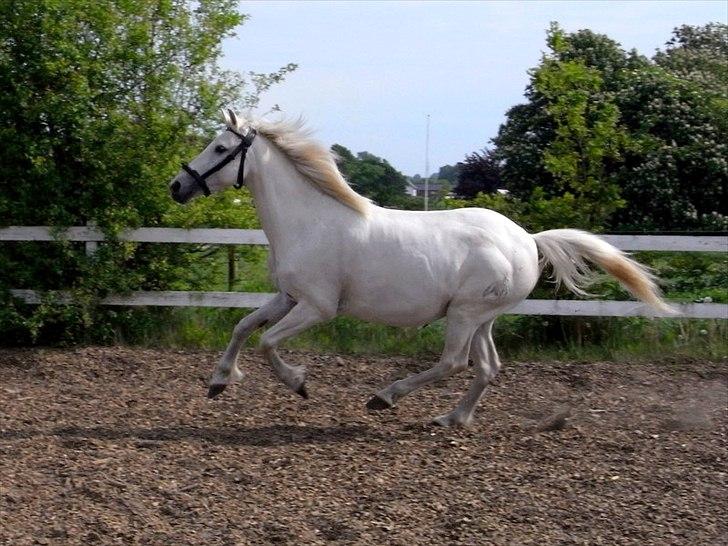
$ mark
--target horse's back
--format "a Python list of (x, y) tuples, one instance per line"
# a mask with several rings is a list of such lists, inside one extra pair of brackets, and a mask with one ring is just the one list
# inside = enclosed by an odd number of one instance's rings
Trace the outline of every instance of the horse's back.
[[(493, 210), (480, 208), (462, 208), (442, 211), (405, 211), (385, 209), (373, 221), (386, 226), (385, 230), (395, 229), (398, 237), (410, 239), (416, 244), (429, 241), (438, 249), (447, 253), (454, 250), (453, 244), (461, 243), (469, 250), (474, 246), (494, 246), (516, 267), (521, 267), (537, 258), (537, 249), (533, 237), (520, 226), (505, 216)], [(438, 245), (442, 241), (443, 246)]]
[(461, 209), (449, 211), (415, 212), (380, 209), (370, 218), (365, 232), (359, 232), (346, 253), (346, 279), (342, 287), (341, 312), (369, 320), (380, 320), (393, 324), (420, 324), (442, 316), (451, 302), (466, 299), (497, 307), (522, 298), (532, 289), (537, 273), (537, 253), (532, 237), (516, 224), (497, 213), (483, 209)]

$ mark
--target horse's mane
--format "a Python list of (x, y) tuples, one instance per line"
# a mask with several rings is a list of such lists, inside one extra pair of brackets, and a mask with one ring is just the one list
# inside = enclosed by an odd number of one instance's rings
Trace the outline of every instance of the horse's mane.
[(261, 119), (245, 119), (238, 115), (225, 113), (226, 124), (237, 130), (247, 126), (255, 129), (278, 147), (294, 165), (297, 171), (322, 191), (349, 207), (363, 215), (367, 215), (371, 204), (370, 200), (356, 193), (348, 184), (337, 167), (335, 154), (311, 137), (311, 131), (306, 128), (303, 119), (272, 121)]

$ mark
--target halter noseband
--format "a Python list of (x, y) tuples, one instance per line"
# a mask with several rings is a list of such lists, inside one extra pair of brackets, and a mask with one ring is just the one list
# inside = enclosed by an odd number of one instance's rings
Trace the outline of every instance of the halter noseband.
[(188, 173), (202, 190), (205, 196), (209, 196), (211, 193), (206, 181), (207, 178), (221, 169), (236, 158), (239, 153), (241, 156), (236, 182), (232, 185), (239, 190), (244, 184), (244, 165), (247, 152), (252, 144), (256, 134), (256, 130), (251, 128), (245, 136), (228, 126), (227, 130), (239, 137), (241, 141), (239, 145), (232, 150), (229, 154), (218, 163), (209, 169), (201, 175), (186, 163), (181, 164), (183, 170)]

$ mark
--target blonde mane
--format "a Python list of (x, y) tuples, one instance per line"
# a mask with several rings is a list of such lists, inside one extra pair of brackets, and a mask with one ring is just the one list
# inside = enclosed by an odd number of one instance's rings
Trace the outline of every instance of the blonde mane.
[(252, 127), (273, 143), (291, 160), (297, 171), (323, 192), (363, 215), (368, 215), (371, 204), (370, 200), (356, 193), (348, 184), (337, 167), (334, 154), (318, 142), (311, 138), (311, 131), (305, 128), (303, 119), (292, 120), (270, 121), (261, 119), (249, 120), (233, 113), (224, 112), (226, 124), (237, 130), (244, 126)]

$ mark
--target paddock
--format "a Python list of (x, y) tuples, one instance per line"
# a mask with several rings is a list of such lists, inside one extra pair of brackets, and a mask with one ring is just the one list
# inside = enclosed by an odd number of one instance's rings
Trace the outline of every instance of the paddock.
[(213, 401), (205, 397), (209, 372), (220, 356), (214, 351), (153, 350), (114, 348), (0, 350), (0, 544), (414, 544), (723, 544), (728, 536), (728, 475), (726, 471), (727, 393), (726, 362), (687, 358), (613, 363), (545, 362), (507, 362), (484, 398), (471, 429), (442, 429), (426, 424), (430, 417), (450, 408), (468, 383), (470, 371), (410, 396), (389, 412), (369, 412), (364, 405), (373, 392), (389, 381), (432, 364), (407, 358), (355, 357), (284, 351), (289, 362), (308, 365), (310, 400), (302, 400), (278, 382), (255, 350), (240, 355), (246, 379)]

